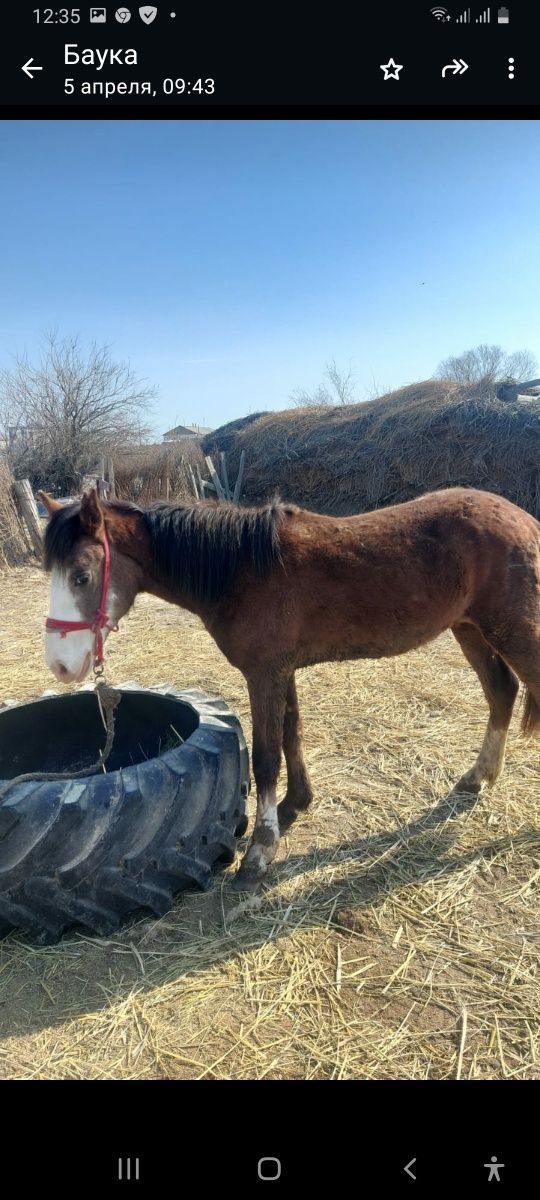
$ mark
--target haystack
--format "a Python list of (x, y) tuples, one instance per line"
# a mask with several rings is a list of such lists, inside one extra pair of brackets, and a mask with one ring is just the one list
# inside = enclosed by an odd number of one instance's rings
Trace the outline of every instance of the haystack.
[(266, 416), (275, 416), (275, 413), (261, 412), (251, 413), (243, 417), (231, 421), (204, 437), (201, 443), (204, 455), (211, 454), (216, 448), (216, 431), (219, 436), (219, 450), (227, 454), (234, 449), (237, 435), (255, 422)]
[(503, 495), (540, 518), (540, 399), (498, 399), (496, 386), (462, 385), (436, 379), (409, 385), (370, 402), (344, 406), (296, 408), (261, 416), (231, 436), (231, 425), (223, 426), (203, 441), (203, 451), (212, 454), (227, 446), (230, 473), (234, 474), (242, 449), (247, 453), (243, 502), (262, 503), (278, 491), (282, 497), (316, 511), (344, 515), (402, 502), (428, 491), (451, 486), (476, 487)]
[(12, 479), (11, 474), (6, 464), (0, 462), (0, 571), (21, 563), (28, 557), (29, 549), (22, 524), (17, 512), (12, 493)]

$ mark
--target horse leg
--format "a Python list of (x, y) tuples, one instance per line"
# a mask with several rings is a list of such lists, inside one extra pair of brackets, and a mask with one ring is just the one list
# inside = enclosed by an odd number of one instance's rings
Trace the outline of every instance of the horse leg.
[(488, 704), (490, 715), (483, 744), (475, 764), (455, 785), (454, 792), (479, 792), (485, 782), (493, 784), (502, 771), (508, 730), (513, 708), (519, 685), (515, 673), (492, 648), (475, 626), (468, 624), (454, 626), (452, 631), (466, 658), (477, 674)]
[(293, 823), (300, 812), (307, 809), (313, 798), (313, 793), (303, 754), (302, 738), (303, 728), (299, 707), (294, 674), (289, 679), (286, 698), (286, 705), (283, 730), (283, 747), (287, 770), (287, 793), (278, 807), (278, 815), (279, 827), (282, 832)]
[(536, 733), (540, 730), (540, 622), (536, 622), (536, 627), (532, 627), (532, 623), (528, 621), (520, 625), (519, 620), (515, 619), (513, 628), (502, 637), (497, 630), (490, 638), (490, 642), (526, 688), (524, 712), (521, 724), (522, 731), (525, 735)]
[(289, 675), (268, 673), (264, 678), (261, 674), (247, 679), (251, 705), (253, 732), (252, 764), (257, 794), (257, 809), (255, 826), (249, 845), (234, 882), (235, 890), (251, 890), (266, 876), (269, 863), (274, 859), (279, 843), (279, 834), (277, 810), (277, 785), (280, 770), (287, 688)]

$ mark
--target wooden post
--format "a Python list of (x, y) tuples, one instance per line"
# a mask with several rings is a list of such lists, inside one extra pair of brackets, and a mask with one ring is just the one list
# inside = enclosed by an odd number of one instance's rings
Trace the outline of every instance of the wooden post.
[(36, 556), (41, 559), (43, 551), (43, 545), (39, 515), (30, 483), (28, 479), (13, 482), (13, 489), (19, 503), (32, 543)]
[(204, 497), (203, 481), (198, 463), (196, 463), (195, 466), (198, 490), (200, 498)]
[(109, 498), (115, 498), (116, 496), (115, 478), (114, 465), (112, 456), (108, 456), (107, 465), (108, 476), (109, 486)]
[(221, 477), (226, 498), (229, 502), (232, 498), (232, 496), (229, 484), (226, 462), (226, 456), (224, 451), (219, 453)]
[(216, 471), (212, 460), (209, 456), (205, 456), (205, 462), (210, 474), (218, 499), (221, 501), (225, 500), (225, 494), (223, 488)]
[(242, 484), (243, 480), (245, 464), (245, 450), (241, 451), (238, 474), (234, 490), (233, 499), (233, 503), (238, 503), (240, 498)]
[(194, 474), (192, 469), (191, 464), (187, 463), (187, 468), (190, 478), (192, 488), (195, 499), (200, 499), (199, 494)]
[(14, 508), (16, 515), (18, 526), (27, 551), (31, 553), (33, 548), (29, 533), (26, 525), (24, 521), (22, 509), (19, 497), (15, 491), (12, 480), (12, 493)]

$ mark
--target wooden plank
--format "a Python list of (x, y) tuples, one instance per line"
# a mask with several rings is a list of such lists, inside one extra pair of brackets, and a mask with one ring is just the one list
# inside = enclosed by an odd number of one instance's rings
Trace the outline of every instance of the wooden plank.
[(23, 515), (24, 521), (29, 533), (36, 556), (41, 559), (43, 552), (43, 542), (40, 521), (35, 500), (29, 479), (15, 481), (12, 485)]
[(210, 474), (216, 492), (219, 500), (224, 501), (226, 497), (212, 460), (209, 456), (205, 456), (205, 462)]
[(115, 478), (114, 465), (112, 456), (109, 456), (107, 466), (109, 486), (109, 498), (115, 498), (116, 496)]
[(200, 497), (197, 485), (191, 464), (188, 464), (187, 467), (194, 496), (197, 501)]
[(169, 460), (167, 455), (165, 462), (165, 495), (166, 501), (169, 501), (170, 495), (170, 473)]
[(27, 550), (30, 554), (33, 548), (29, 533), (23, 517), (22, 507), (18, 496), (13, 487), (13, 480), (12, 482), (12, 494), (14, 507), (19, 530), (24, 541)]
[(233, 499), (233, 503), (238, 503), (240, 498), (242, 484), (244, 475), (245, 463), (245, 450), (241, 451), (238, 474), (234, 490)]
[(229, 484), (226, 462), (226, 455), (224, 451), (219, 453), (221, 479), (226, 499), (228, 501), (232, 500), (232, 496)]

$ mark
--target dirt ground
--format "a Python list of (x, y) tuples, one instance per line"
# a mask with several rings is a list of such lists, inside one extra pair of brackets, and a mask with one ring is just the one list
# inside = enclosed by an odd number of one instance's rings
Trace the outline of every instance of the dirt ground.
[[(539, 742), (522, 740), (514, 715), (504, 780), (478, 799), (451, 795), (452, 784), (473, 763), (483, 735), (487, 712), (478, 682), (449, 634), (430, 647), (395, 660), (318, 666), (297, 675), (308, 759), (317, 794), (312, 810), (284, 838), (268, 886), (249, 900), (230, 891), (233, 867), (218, 875), (210, 892), (179, 895), (173, 911), (160, 920), (144, 914), (110, 940), (74, 934), (55, 947), (35, 948), (16, 933), (0, 943), (0, 1078), (540, 1078), (540, 921)], [(249, 738), (249, 710), (243, 678), (227, 664), (197, 619), (151, 597), (142, 597), (107, 647), (108, 677), (113, 684), (132, 679), (146, 685), (166, 682), (220, 693), (238, 712)], [(0, 577), (0, 700), (30, 698), (55, 685), (42, 660), (42, 622), (47, 609), (47, 581), (39, 569), (26, 567)]]

